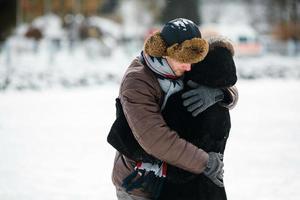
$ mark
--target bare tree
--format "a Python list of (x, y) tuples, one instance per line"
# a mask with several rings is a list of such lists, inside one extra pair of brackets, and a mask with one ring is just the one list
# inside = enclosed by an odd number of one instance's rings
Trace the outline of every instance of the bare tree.
[(179, 0), (166, 0), (165, 7), (161, 15), (161, 22), (164, 23), (175, 18), (181, 17), (186, 18), (187, 18), (193, 21), (197, 24), (199, 24), (201, 23), (199, 6), (200, 1), (198, 0), (183, 0), (185, 1)]
[(11, 32), (16, 25), (17, 21), (17, 4), (16, 0), (9, 0), (11, 1), (5, 0), (0, 0), (0, 43), (2, 43), (5, 39)]
[(267, 6), (268, 8), (268, 20), (270, 24), (274, 27), (274, 32), (280, 39), (287, 40), (291, 39), (296, 40), (300, 40), (300, 11), (299, 7), (300, 1), (298, 0), (268, 0)]

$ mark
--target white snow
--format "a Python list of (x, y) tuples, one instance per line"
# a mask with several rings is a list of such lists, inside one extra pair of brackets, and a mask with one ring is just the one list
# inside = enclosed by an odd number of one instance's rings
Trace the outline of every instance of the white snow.
[(120, 25), (116, 23), (111, 20), (110, 20), (103, 18), (95, 16), (91, 16), (93, 17), (88, 18), (90, 25), (97, 27), (105, 34), (110, 35), (116, 38), (120, 38), (120, 37), (122, 33), (121, 27)]
[(231, 39), (230, 40), (236, 43), (238, 42), (240, 36), (244, 36), (245, 37), (252, 42), (254, 42), (257, 38), (257, 34), (252, 27), (246, 24), (242, 24), (236, 23), (231, 24), (229, 28), (229, 26), (228, 23), (221, 23), (217, 24), (211, 23), (207, 23), (200, 27), (200, 30), (206, 31), (209, 30), (214, 31), (220, 35), (221, 35)]
[[(0, 92), (0, 200), (7, 200), (71, 200), (95, 199), (116, 200), (114, 188), (111, 182), (111, 171), (114, 154), (114, 150), (106, 141), (106, 137), (115, 116), (114, 100), (118, 92), (118, 84), (106, 84), (96, 87), (69, 89), (49, 89), (41, 92), (31, 91), (18, 92), (14, 91)], [(300, 176), (298, 172), (300, 165), (300, 138), (299, 134), (300, 90), (300, 80), (282, 80), (262, 79), (253, 81), (240, 80), (237, 85), (240, 93), (240, 98), (237, 107), (231, 111), (232, 121), (232, 127), (225, 154), (225, 183), (229, 200), (283, 200), (294, 200), (299, 198)]]
[(300, 57), (292, 56), (284, 56), (276, 54), (266, 54), (264, 55), (255, 57), (236, 57), (234, 58), (238, 74), (241, 79), (243, 78), (250, 79), (272, 78), (295, 79), (300, 79)]
[(201, 9), (202, 15), (201, 15), (203, 23), (215, 23), (228, 24), (229, 28), (232, 23), (247, 24), (251, 23), (252, 18), (253, 18), (249, 12), (249, 5), (243, 1), (238, 2), (238, 1), (231, 2), (225, 1), (218, 0), (214, 1), (204, 1), (201, 5)]
[(33, 20), (32, 25), (37, 28), (38, 28), (43, 31), (45, 37), (53, 39), (58, 39), (64, 37), (64, 33), (62, 25), (62, 20), (56, 15), (52, 13), (49, 13), (49, 14), (39, 17)]
[(107, 85), (103, 87), (80, 90), (51, 90), (43, 92), (28, 92), (20, 93), (10, 92), (1, 94), (0, 137), (0, 200), (49, 199), (114, 199), (113, 188), (110, 177), (114, 151), (106, 142), (106, 135), (114, 118), (114, 99), (117, 94), (117, 85)]
[(12, 37), (8, 42), (2, 54), (0, 52), (0, 86), (8, 75), (11, 82), (7, 88), (16, 89), (40, 89), (63, 86), (68, 87), (94, 85), (101, 84), (110, 81), (118, 82), (121, 78), (126, 66), (138, 53), (131, 53), (131, 50), (127, 50), (123, 48), (115, 47), (113, 51), (100, 44), (100, 42), (92, 38), (72, 47), (70, 47), (62, 42), (62, 47), (58, 50), (54, 49), (50, 41), (44, 39), (38, 44), (36, 53), (31, 47), (34, 46), (34, 41), (17, 37)]
[[(119, 25), (111, 20), (95, 16), (86, 18), (86, 22), (101, 29), (105, 35), (102, 39), (90, 38), (83, 41), (76, 40), (72, 42), (66, 37), (68, 33), (62, 26), (62, 22), (59, 17), (51, 13), (37, 18), (33, 21), (33, 25), (43, 30), (45, 37), (38, 42), (31, 39), (24, 38), (24, 34), (29, 25), (23, 24), (17, 27), (14, 35), (8, 38), (2, 47), (0, 45), (0, 89), (6, 90), (39, 89), (44, 89), (56, 87), (72, 87), (98, 85), (108, 82), (119, 82), (127, 64), (131, 61), (131, 59), (138, 55), (143, 46), (143, 37), (153, 22), (148, 12), (137, 0), (131, 0), (123, 3), (120, 9), (120, 15), (124, 17), (123, 25)], [(290, 56), (278, 55), (267, 52), (268, 48), (265, 48), (260, 57), (236, 57), (235, 59), (238, 73), (240, 78), (253, 79), (271, 77), (271, 78), (300, 79), (300, 56)], [(221, 33), (234, 41), (237, 39), (237, 34), (245, 35), (249, 39), (254, 40), (256, 35), (249, 25), (249, 12), (245, 10), (248, 4), (240, 3), (236, 4), (228, 3), (221, 3), (222, 7), (226, 8), (226, 12), (222, 12), (216, 5), (220, 1), (211, 1), (203, 4), (203, 13), (204, 17), (203, 22), (208, 26), (217, 23)], [(78, 26), (85, 19), (80, 15), (66, 17), (74, 19)], [(280, 49), (275, 44), (271, 49)], [(241, 16), (236, 10), (244, 11)], [(240, 19), (240, 21), (233, 21), (229, 19)], [(144, 12), (137, 12), (141, 8)], [(283, 45), (284, 49), (290, 49)], [(120, 40), (123, 36), (124, 41)], [(54, 39), (60, 39), (55, 42)]]
[(149, 28), (149, 27), (153, 26), (154, 20), (153, 16), (150, 11), (151, 7), (150, 5), (154, 3), (155, 2), (147, 2), (149, 3), (142, 2), (138, 0), (126, 0), (128, 1), (123, 1), (120, 5), (118, 12), (120, 15), (122, 19), (122, 34), (125, 39), (132, 40), (136, 40), (139, 38), (143, 38), (147, 32)]
[[(0, 200), (100, 200), (116, 200), (114, 188), (111, 182), (111, 171), (115, 151), (106, 141), (106, 136), (115, 117), (114, 100), (118, 92), (118, 85), (126, 67), (133, 58), (138, 55), (142, 46), (142, 37), (153, 22), (153, 20), (145, 7), (136, 0), (129, 0), (122, 4), (119, 11), (124, 20), (122, 26), (100, 18), (90, 18), (91, 22), (112, 37), (105, 38), (101, 41), (94, 39), (83, 41), (75, 41), (73, 46), (69, 43), (61, 22), (53, 13), (36, 19), (33, 24), (38, 27), (42, 28), (46, 37), (38, 43), (23, 37), (28, 25), (24, 24), (16, 28), (15, 35), (11, 36), (0, 49), (0, 88), (5, 85), (5, 80), (9, 76), (10, 82), (6, 89), (0, 93)], [(300, 176), (298, 172), (300, 165), (300, 135), (300, 115), (300, 57), (278, 55), (264, 52), (261, 57), (235, 57), (239, 80), (238, 84), (240, 99), (237, 106), (232, 112), (232, 129), (225, 154), (225, 183), (229, 200), (292, 200), (299, 199)], [(258, 26), (264, 25), (262, 7), (261, 12), (251, 12), (245, 9), (245, 3), (219, 3), (219, 0), (203, 4), (203, 23), (228, 23), (223, 32), (233, 35), (234, 29), (246, 31), (240, 23), (250, 25), (255, 19)], [(62, 39), (60, 48), (55, 47), (51, 39)], [(118, 36), (129, 40), (123, 43), (118, 40)], [(75, 16), (78, 23), (83, 20), (82, 16)], [(15, 89), (33, 89), (19, 92)], [(141, 40), (130, 41), (133, 37)], [(73, 90), (68, 87), (79, 87)], [(90, 86), (84, 88), (77, 86)]]
[[(60, 49), (55, 50), (50, 41), (44, 40), (37, 44), (34, 41), (15, 36), (9, 39), (0, 54), (0, 89), (4, 84), (5, 79), (9, 77), (10, 82), (6, 89), (43, 89), (57, 87), (72, 87), (98, 85), (108, 82), (119, 82), (126, 67), (131, 61), (131, 59), (139, 55), (142, 44), (138, 43), (134, 44), (130, 42), (128, 45), (124, 44), (118, 47), (111, 48), (110, 46), (104, 45), (98, 40), (90, 38), (90, 39), (79, 43), (71, 47), (63, 41)], [(254, 57), (234, 57), (239, 77), (249, 79), (267, 78), (296, 79), (300, 79), (300, 57), (292, 56), (286, 56), (274, 54), (263, 54), (262, 56)]]

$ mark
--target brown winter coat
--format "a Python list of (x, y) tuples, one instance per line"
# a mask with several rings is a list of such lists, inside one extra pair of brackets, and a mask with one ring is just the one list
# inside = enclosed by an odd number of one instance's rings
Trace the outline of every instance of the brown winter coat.
[[(149, 68), (144, 66), (137, 58), (131, 64), (127, 70), (121, 84), (119, 95), (126, 118), (131, 129), (137, 141), (145, 151), (153, 156), (170, 164), (194, 173), (199, 174), (205, 169), (207, 163), (208, 155), (207, 153), (190, 143), (179, 137), (176, 132), (171, 130), (166, 124), (161, 114), (160, 107), (163, 100), (163, 92), (154, 74)], [(113, 183), (117, 188), (121, 189), (122, 180), (130, 174), (134, 170), (135, 162), (117, 152), (115, 158), (112, 176)], [(237, 89), (234, 87), (228, 88), (228, 92), (231, 94), (232, 100), (226, 107), (231, 108), (235, 105), (238, 97)], [(149, 197), (149, 195), (140, 190), (133, 190), (131, 193), (138, 196)]]

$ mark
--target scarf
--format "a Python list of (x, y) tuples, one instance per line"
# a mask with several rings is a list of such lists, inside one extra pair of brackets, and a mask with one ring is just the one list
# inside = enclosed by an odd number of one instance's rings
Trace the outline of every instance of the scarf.
[(145, 62), (145, 63), (155, 74), (162, 90), (163, 90), (164, 94), (163, 103), (161, 107), (161, 110), (163, 110), (169, 97), (173, 94), (183, 89), (183, 82), (182, 78), (177, 77), (165, 58), (159, 57), (153, 57), (147, 54), (142, 51), (141, 54), (142, 57)]
[[(134, 171), (124, 179), (122, 185), (126, 190), (128, 192), (136, 188), (142, 188), (146, 191), (152, 194), (155, 199), (159, 197), (165, 178), (167, 174), (167, 164), (161, 160), (156, 163), (151, 163), (137, 162)], [(156, 76), (160, 86), (164, 93), (163, 104), (162, 102), (161, 110), (163, 110), (169, 97), (173, 94), (183, 89), (183, 82), (182, 78), (178, 78), (170, 66), (165, 58), (159, 57), (153, 57), (141, 52), (140, 60), (154, 72)]]

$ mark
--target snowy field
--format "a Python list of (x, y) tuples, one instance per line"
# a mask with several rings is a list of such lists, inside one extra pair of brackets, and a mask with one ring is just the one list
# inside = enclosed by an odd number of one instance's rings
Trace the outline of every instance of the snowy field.
[[(0, 93), (0, 200), (116, 200), (114, 188), (111, 182), (111, 171), (114, 154), (113, 148), (106, 143), (106, 137), (115, 114), (114, 101), (118, 91), (118, 84), (107, 84), (103, 86), (72, 89), (50, 89), (42, 91), (8, 91)], [(239, 105), (232, 111), (232, 129), (225, 154), (225, 183), (229, 200), (295, 200), (300, 198), (300, 154), (300, 125), (300, 80), (264, 80), (251, 81), (241, 80), (238, 84), (240, 95)]]

